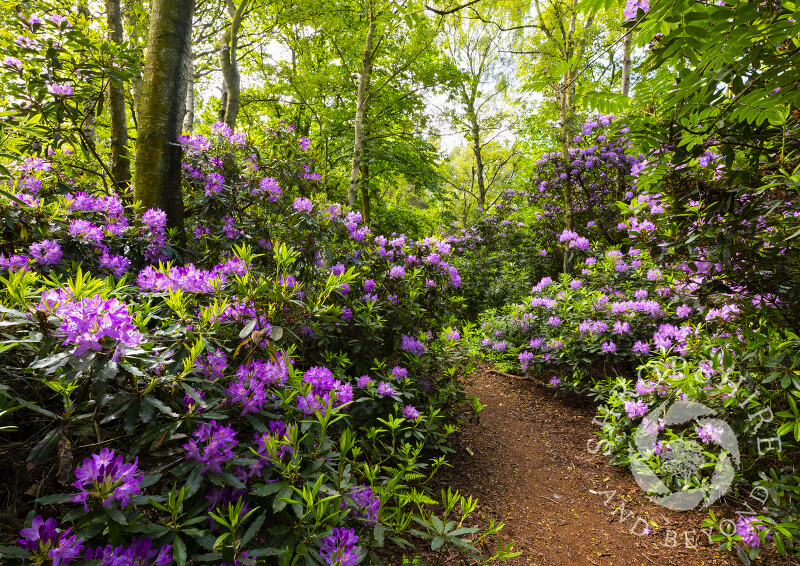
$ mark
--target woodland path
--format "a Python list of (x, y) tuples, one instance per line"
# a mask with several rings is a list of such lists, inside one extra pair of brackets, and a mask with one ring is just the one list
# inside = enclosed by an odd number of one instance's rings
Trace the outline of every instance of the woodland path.
[[(711, 545), (699, 526), (706, 515), (704, 511), (674, 512), (650, 502), (636, 484), (627, 468), (610, 466), (604, 456), (587, 451), (587, 442), (598, 429), (592, 423), (594, 408), (588, 400), (571, 397), (555, 397), (553, 390), (529, 381), (517, 380), (486, 372), (475, 375), (469, 389), (485, 405), (478, 424), (464, 424), (456, 446), (457, 452), (449, 458), (454, 467), (441, 470), (433, 482), (436, 488), (452, 487), (480, 499), (476, 513), (485, 522), (491, 515), (505, 523), (501, 538), (515, 541), (515, 549), (523, 554), (509, 561), (510, 565), (686, 566), (739, 565), (739, 560), (730, 553), (716, 551), (718, 543)], [(781, 565), (799, 564), (785, 558), (761, 560), (756, 564)], [(645, 527), (651, 521), (652, 534), (639, 534)], [(733, 515), (734, 509), (720, 508), (725, 516)], [(620, 523), (621, 507), (623, 503), (626, 519)]]

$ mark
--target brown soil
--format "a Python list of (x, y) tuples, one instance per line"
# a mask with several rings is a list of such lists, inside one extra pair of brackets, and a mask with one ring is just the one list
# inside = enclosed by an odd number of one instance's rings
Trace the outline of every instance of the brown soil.
[[(457, 453), (450, 459), (453, 467), (443, 471), (434, 481), (439, 488), (451, 486), (465, 495), (478, 496), (479, 503), (476, 513), (484, 524), (491, 515), (505, 523), (501, 539), (514, 541), (520, 556), (509, 561), (511, 565), (687, 566), (739, 565), (739, 559), (727, 551), (717, 551), (718, 543), (711, 544), (699, 525), (707, 515), (706, 511), (674, 512), (650, 502), (636, 484), (627, 468), (610, 466), (603, 455), (587, 451), (587, 441), (595, 436), (594, 407), (584, 399), (555, 397), (552, 390), (530, 382), (513, 380), (488, 373), (480, 373), (469, 390), (485, 405), (478, 424), (466, 424), (462, 430)], [(786, 558), (761, 558), (757, 564), (784, 565), (797, 564)], [(736, 508), (716, 507), (717, 515), (734, 516)], [(649, 535), (640, 534), (647, 524), (652, 531)]]

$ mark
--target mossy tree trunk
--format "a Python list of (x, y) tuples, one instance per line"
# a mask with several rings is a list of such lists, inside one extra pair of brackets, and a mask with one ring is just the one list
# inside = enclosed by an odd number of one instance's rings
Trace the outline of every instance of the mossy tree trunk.
[(181, 169), (182, 149), (178, 142), (185, 110), (187, 75), (186, 57), (189, 57), (194, 0), (152, 0), (150, 25), (139, 109), (139, 121), (137, 135), (135, 169), (135, 198), (142, 202), (143, 210), (159, 208), (167, 214), (167, 226), (177, 228), (179, 232), (181, 243), (185, 242), (184, 209), (181, 187), (182, 173)]
[[(128, 136), (124, 86), (122, 82), (113, 77), (109, 79), (107, 91), (110, 122), (111, 170), (113, 183), (117, 191), (122, 192), (126, 191), (129, 186), (131, 176), (130, 163), (127, 140)], [(109, 41), (119, 45), (123, 42), (123, 31), (120, 0), (106, 0), (106, 10)]]

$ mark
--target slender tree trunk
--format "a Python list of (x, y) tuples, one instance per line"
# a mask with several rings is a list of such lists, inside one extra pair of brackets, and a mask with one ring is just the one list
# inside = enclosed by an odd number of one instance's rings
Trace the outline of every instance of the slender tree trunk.
[[(130, 162), (127, 141), (128, 136), (124, 86), (122, 81), (118, 81), (112, 77), (108, 84), (108, 104), (110, 121), (111, 168), (114, 186), (118, 192), (125, 192), (129, 186), (131, 175)], [(123, 30), (120, 4), (120, 0), (106, 0), (106, 10), (109, 41), (119, 45), (123, 42)]]
[[(95, 150), (95, 113), (97, 106), (88, 100), (84, 102), (83, 107), (85, 118), (81, 127), (81, 130), (88, 145)], [(85, 0), (80, 0), (78, 7), (78, 11), (86, 21), (88, 25), (91, 20), (91, 13)]]
[(376, 26), (371, 13), (370, 21), (365, 44), (364, 54), (357, 92), (357, 105), (354, 129), (354, 143), (350, 182), (348, 192), (348, 207), (354, 207), (358, 190), (359, 170), (364, 141), (363, 124), (367, 108), (367, 93), (371, 76), (373, 55), (373, 42)]
[(218, 112), (218, 122), (224, 122), (227, 105), (228, 93), (224, 79), (220, 88), (221, 92), (220, 106)]
[(152, 0), (147, 48), (140, 105), (140, 117), (137, 135), (136, 154), (135, 198), (141, 202), (145, 211), (151, 208), (159, 208), (167, 214), (167, 225), (178, 229), (181, 243), (185, 243), (184, 212), (181, 187), (182, 175), (181, 167), (182, 149), (178, 142), (185, 108), (187, 80), (185, 59), (188, 55), (187, 45), (191, 38), (192, 19), (195, 0)]
[(630, 30), (623, 36), (623, 57), (621, 83), (621, 91), (622, 95), (627, 96), (629, 95), (630, 85), (631, 51), (631, 42), (632, 38)]
[(194, 62), (191, 42), (189, 42), (189, 55), (187, 58), (187, 70), (186, 107), (183, 122), (183, 131), (192, 132), (194, 124), (194, 107), (195, 103), (194, 90), (195, 81), (194, 76)]
[(482, 153), (480, 133), (480, 129), (473, 111), (471, 116), (473, 123), (473, 149), (476, 165), (475, 169), (478, 188), (478, 207), (482, 209), (485, 207), (485, 203), (486, 191), (484, 173), (484, 164), (482, 158)]
[(242, 0), (237, 7), (229, 0), (228, 7), (231, 18), (231, 25), (222, 35), (220, 39), (220, 61), (226, 92), (223, 121), (232, 129), (234, 129), (240, 106), (240, 74), (238, 69), (237, 52), (238, 34), (247, 0)]
[(371, 221), (371, 210), (369, 189), (369, 185), (368, 181), (369, 177), (369, 166), (366, 161), (362, 161), (360, 166), (361, 174), (361, 181), (360, 185), (362, 204), (362, 212), (365, 225), (369, 226)]

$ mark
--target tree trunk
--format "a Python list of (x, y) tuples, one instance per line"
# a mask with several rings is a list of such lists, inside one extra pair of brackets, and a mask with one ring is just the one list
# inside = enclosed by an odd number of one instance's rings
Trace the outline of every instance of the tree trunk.
[(226, 86), (224, 79), (220, 88), (221, 90), (221, 95), (220, 104), (218, 112), (218, 122), (224, 122), (226, 113), (228, 94)]
[(231, 18), (231, 25), (222, 35), (220, 39), (220, 61), (226, 92), (223, 121), (232, 129), (234, 129), (240, 106), (240, 74), (238, 70), (237, 55), (238, 32), (242, 22), (243, 15), (247, 0), (242, 0), (237, 7), (229, 0), (228, 7)]
[(360, 74), (357, 92), (357, 105), (354, 129), (354, 143), (350, 183), (348, 191), (348, 205), (351, 209), (354, 207), (358, 189), (359, 171), (364, 140), (363, 129), (363, 124), (367, 108), (367, 91), (371, 77), (373, 53), (373, 42), (376, 26), (371, 13), (370, 21), (366, 40), (361, 74)]
[(362, 161), (360, 166), (361, 174), (361, 181), (360, 186), (362, 202), (362, 212), (365, 225), (369, 226), (371, 221), (371, 210), (369, 189), (369, 185), (368, 181), (369, 177), (369, 166), (366, 161)]
[(186, 101), (185, 115), (183, 121), (183, 131), (192, 133), (194, 122), (194, 107), (195, 103), (194, 92), (194, 84), (195, 86), (193, 58), (191, 42), (189, 42), (189, 53), (186, 64), (188, 69), (186, 70), (187, 76)]
[(623, 96), (628, 96), (630, 88), (631, 49), (631, 39), (632, 41), (631, 31), (628, 31), (623, 38), (623, 57), (621, 83), (621, 92)]
[(191, 38), (192, 19), (195, 0), (152, 0), (150, 25), (141, 96), (139, 126), (137, 134), (136, 155), (135, 198), (142, 202), (144, 212), (151, 208), (159, 208), (167, 214), (167, 226), (178, 228), (180, 244), (185, 243), (184, 212), (181, 188), (182, 172), (181, 167), (182, 149), (178, 142), (185, 108), (187, 80), (185, 59), (188, 55), (187, 45)]
[[(95, 113), (97, 109), (96, 103), (86, 100), (83, 105), (83, 109), (85, 117), (81, 127), (81, 130), (86, 143), (90, 146), (91, 150), (95, 150)], [(91, 15), (86, 0), (80, 0), (78, 7), (78, 11), (86, 21), (88, 26), (91, 21)]]
[[(127, 141), (128, 134), (124, 87), (122, 82), (111, 77), (108, 83), (108, 103), (110, 119), (111, 170), (115, 189), (119, 192), (125, 192), (129, 186), (131, 177), (130, 162)], [(109, 41), (119, 45), (123, 42), (123, 30), (120, 6), (120, 0), (106, 0), (106, 10)]]
[(473, 151), (476, 164), (476, 169), (475, 167), (478, 189), (478, 201), (477, 206), (483, 210), (485, 206), (486, 189), (484, 175), (484, 165), (482, 159), (482, 152), (479, 126), (477, 122), (477, 118), (473, 113), (471, 117), (473, 120)]

